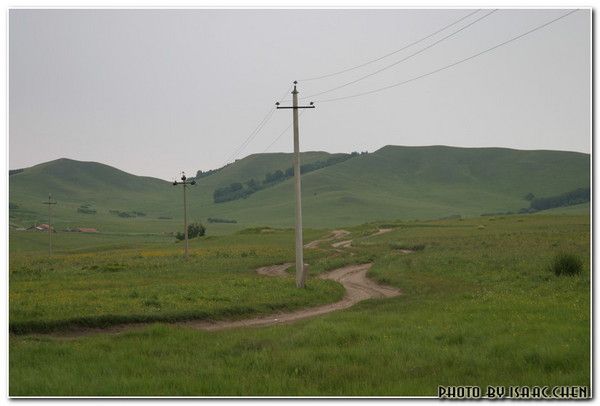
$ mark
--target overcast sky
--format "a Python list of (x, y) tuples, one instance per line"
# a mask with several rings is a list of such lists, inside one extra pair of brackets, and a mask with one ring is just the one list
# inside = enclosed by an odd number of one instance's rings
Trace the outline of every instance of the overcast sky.
[[(482, 10), (421, 43), (356, 70), (318, 80), (301, 80), (343, 70), (386, 55), (430, 34), (475, 10), (11, 10), (9, 20), (9, 168), (20, 168), (63, 157), (109, 164), (131, 173), (171, 179), (183, 169), (189, 173), (223, 166), (295, 79), (299, 80), (300, 97), (336, 87), (399, 61), (488, 13)], [(457, 66), (389, 90), (335, 102), (319, 102), (326, 99), (350, 95), (405, 81), (482, 51), (564, 14), (566, 10), (499, 10), (427, 50), (380, 73), (333, 92), (313, 97), (318, 108), (304, 112), (300, 120), (301, 149), (335, 152), (373, 151), (385, 145), (436, 145), (502, 147), (590, 152), (590, 12), (583, 9), (519, 40)], [(265, 126), (234, 159), (265, 150), (291, 121), (291, 110), (275, 111)], [(288, 130), (268, 151), (292, 151), (292, 135)]]

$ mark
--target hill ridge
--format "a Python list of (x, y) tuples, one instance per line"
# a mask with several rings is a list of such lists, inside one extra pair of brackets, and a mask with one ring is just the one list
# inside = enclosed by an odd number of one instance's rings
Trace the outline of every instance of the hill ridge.
[[(531, 193), (537, 197), (555, 196), (590, 185), (590, 155), (582, 152), (543, 150), (519, 150), (501, 147), (411, 146), (387, 145), (375, 151), (304, 174), (302, 178), (303, 215), (306, 226), (320, 228), (355, 224), (378, 220), (439, 218), (451, 215), (478, 216), (483, 213), (513, 212), (530, 205), (525, 196)], [(96, 226), (100, 229), (131, 230), (138, 229), (164, 231), (174, 230), (181, 216), (181, 190), (162, 179), (135, 175), (99, 162), (62, 158), (30, 167), (9, 177), (10, 221), (15, 224), (23, 224), (45, 214), (41, 201), (50, 192), (62, 203), (55, 208), (59, 223)], [(289, 178), (273, 186), (259, 190), (245, 198), (213, 204), (213, 191), (221, 186), (253, 179), (263, 179), (267, 173), (292, 167), (292, 153), (275, 152), (265, 154), (253, 154), (231, 163), (215, 173), (197, 180), (197, 185), (188, 189), (189, 214), (191, 220), (205, 221), (208, 217), (238, 221), (234, 227), (261, 226), (292, 226), (294, 217), (293, 179)], [(332, 154), (322, 151), (302, 152), (301, 163), (315, 162), (344, 154)], [(108, 214), (112, 211), (146, 212), (146, 219), (120, 219)], [(97, 215), (81, 215), (76, 213), (78, 206), (88, 204), (96, 209)]]

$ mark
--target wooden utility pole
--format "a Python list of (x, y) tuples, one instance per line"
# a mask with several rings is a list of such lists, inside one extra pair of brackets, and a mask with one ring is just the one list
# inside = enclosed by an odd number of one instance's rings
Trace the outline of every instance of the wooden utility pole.
[(188, 242), (188, 235), (187, 212), (187, 206), (186, 189), (188, 185), (194, 185), (196, 184), (195, 180), (188, 181), (183, 171), (182, 173), (181, 182), (175, 181), (173, 183), (174, 187), (179, 184), (183, 185), (183, 192), (184, 214), (184, 223), (185, 253), (184, 255), (187, 260), (188, 257), (188, 251), (189, 247)]
[(298, 109), (311, 108), (315, 108), (312, 101), (309, 106), (298, 106), (298, 92), (296, 86), (298, 81), (294, 81), (294, 87), (292, 92), (293, 100), (293, 105), (290, 107), (281, 107), (279, 102), (276, 103), (277, 109), (292, 109), (293, 113), (293, 132), (294, 154), (293, 162), (295, 183), (295, 241), (296, 263), (296, 286), (302, 289), (305, 285), (306, 275), (303, 258), (303, 244), (302, 221), (301, 196), (301, 177), (300, 168), (299, 145), (299, 134)]
[(57, 204), (57, 202), (53, 202), (51, 194), (49, 192), (48, 201), (46, 202), (41, 202), (44, 204), (48, 205), (48, 222), (49, 242), (49, 254), (51, 257), (52, 253), (52, 232), (51, 211), (51, 206)]

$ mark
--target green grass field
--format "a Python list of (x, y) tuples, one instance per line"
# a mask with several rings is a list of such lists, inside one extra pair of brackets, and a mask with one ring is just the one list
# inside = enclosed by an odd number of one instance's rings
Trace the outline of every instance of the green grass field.
[[(436, 395), (437, 385), (590, 385), (590, 224), (588, 214), (502, 216), (436, 221), (401, 221), (369, 224), (348, 228), (354, 243), (342, 253), (329, 249), (325, 242), (319, 250), (305, 250), (312, 275), (346, 264), (373, 261), (369, 275), (380, 282), (399, 287), (403, 293), (400, 297), (362, 302), (349, 309), (287, 325), (208, 332), (161, 323), (118, 335), (94, 335), (66, 341), (39, 334), (24, 334), (84, 325), (104, 326), (123, 321), (237, 318), (335, 301), (343, 294), (339, 285), (310, 278), (305, 292), (293, 289), (293, 277), (279, 279), (256, 275), (252, 270), (257, 266), (293, 261), (293, 230), (252, 231), (193, 240), (191, 261), (181, 260), (181, 245), (160, 235), (56, 235), (57, 253), (51, 261), (46, 258), (43, 234), (10, 232), (10, 396), (68, 395), (72, 396), (101, 395)], [(574, 254), (584, 261), (583, 272), (576, 277), (556, 277), (549, 269), (553, 257), (562, 252)], [(328, 230), (306, 230), (305, 242), (328, 234)], [(394, 227), (391, 233), (369, 236), (379, 227)], [(424, 247), (410, 255), (400, 252), (399, 247)]]

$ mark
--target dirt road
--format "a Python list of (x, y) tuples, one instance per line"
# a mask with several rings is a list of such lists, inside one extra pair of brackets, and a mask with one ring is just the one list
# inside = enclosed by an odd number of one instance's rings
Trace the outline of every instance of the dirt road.
[(211, 331), (242, 327), (255, 327), (293, 322), (347, 308), (361, 301), (373, 298), (384, 298), (397, 296), (401, 294), (400, 290), (392, 287), (380, 285), (367, 278), (366, 273), (372, 264), (366, 264), (346, 266), (320, 275), (321, 279), (333, 280), (342, 284), (346, 288), (346, 293), (343, 299), (335, 303), (289, 312), (234, 321), (220, 321), (216, 322), (196, 321), (184, 322), (179, 324), (198, 329)]
[[(381, 285), (367, 278), (366, 274), (372, 263), (346, 266), (320, 275), (320, 279), (328, 279), (341, 283), (347, 291), (344, 298), (338, 302), (289, 312), (232, 321), (214, 321), (196, 320), (172, 323), (170, 324), (208, 331), (213, 331), (244, 327), (255, 327), (288, 323), (348, 308), (361, 301), (373, 298), (386, 298), (400, 295), (402, 291), (393, 287)], [(103, 328), (80, 328), (72, 330), (38, 335), (45, 336), (49, 335), (59, 339), (74, 339), (95, 334), (118, 334), (123, 332), (143, 329), (153, 323), (126, 323)], [(285, 276), (285, 270), (292, 264), (283, 264), (270, 267), (264, 267), (257, 270), (266, 275), (279, 276), (281, 271)]]
[(390, 228), (379, 228), (377, 232), (371, 235), (371, 236), (375, 236), (387, 233), (392, 231), (394, 229)]
[(315, 240), (304, 245), (304, 248), (317, 248), (320, 243), (337, 239), (345, 236), (350, 234), (350, 232), (345, 230), (333, 230), (330, 236), (326, 238)]
[[(396, 288), (377, 284), (366, 276), (373, 263), (346, 266), (319, 275), (319, 278), (336, 281), (344, 286), (346, 293), (342, 300), (334, 303), (282, 313), (239, 320), (217, 321), (195, 320), (171, 323), (170, 324), (188, 327), (201, 330), (212, 331), (243, 327), (255, 327), (288, 323), (348, 308), (361, 301), (374, 298), (387, 298), (400, 295), (401, 291)], [(72, 330), (39, 335), (45, 336), (49, 335), (59, 339), (72, 339), (95, 334), (117, 334), (128, 331), (139, 330), (153, 323), (126, 323), (103, 328), (78, 328)], [(255, 270), (258, 274), (275, 277), (287, 276), (286, 270), (294, 264), (288, 263), (262, 267)], [(332, 237), (317, 242), (328, 241), (349, 234), (346, 230), (335, 230)], [(375, 235), (381, 234), (390, 230), (381, 228)], [(349, 245), (353, 240), (341, 241)]]

